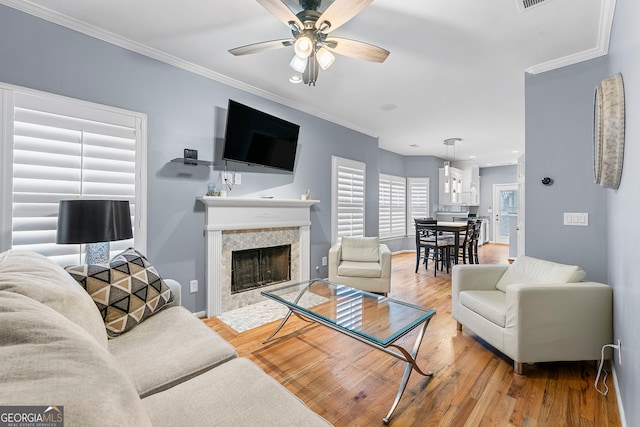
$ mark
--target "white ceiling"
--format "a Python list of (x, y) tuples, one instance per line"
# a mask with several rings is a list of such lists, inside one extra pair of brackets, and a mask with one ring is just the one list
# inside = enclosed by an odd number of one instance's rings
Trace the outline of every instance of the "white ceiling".
[[(232, 48), (257, 42), (291, 37), (290, 30), (254, 0), (0, 0), (5, 4), (187, 69), (378, 138), (380, 147), (404, 155), (431, 155), (447, 157), (444, 138), (458, 137), (463, 140), (455, 154), (458, 161), (475, 156), (474, 161), (483, 166), (513, 164), (524, 149), (524, 72), (540, 72), (606, 54), (615, 0), (547, 0), (522, 12), (516, 0), (376, 0), (350, 21), (332, 32), (332, 36), (359, 40), (385, 48), (391, 52), (385, 63), (374, 63), (337, 55), (335, 63), (326, 71), (321, 70), (315, 87), (290, 83), (288, 79), (295, 72), (288, 66), (294, 49), (286, 48), (238, 57), (227, 53)], [(299, 9), (296, 0), (284, 0), (296, 13)], [(324, 0), (321, 11), (333, 2)], [(447, 155), (453, 161), (453, 149)]]

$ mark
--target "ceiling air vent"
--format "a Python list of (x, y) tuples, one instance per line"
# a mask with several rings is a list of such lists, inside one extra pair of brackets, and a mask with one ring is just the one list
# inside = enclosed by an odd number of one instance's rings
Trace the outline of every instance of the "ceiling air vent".
[(549, 0), (516, 0), (516, 2), (520, 11), (523, 11), (539, 5), (546, 2), (551, 1)]

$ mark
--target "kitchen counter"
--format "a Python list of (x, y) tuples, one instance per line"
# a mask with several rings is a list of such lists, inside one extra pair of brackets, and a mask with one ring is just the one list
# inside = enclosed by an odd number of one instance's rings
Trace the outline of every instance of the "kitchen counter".
[(459, 212), (445, 211), (439, 211), (435, 213), (437, 219), (445, 221), (452, 221), (454, 217), (467, 217), (469, 213), (468, 211)]

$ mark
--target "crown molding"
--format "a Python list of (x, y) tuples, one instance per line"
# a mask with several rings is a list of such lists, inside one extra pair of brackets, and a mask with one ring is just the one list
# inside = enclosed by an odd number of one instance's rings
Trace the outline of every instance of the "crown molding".
[(159, 61), (201, 76), (280, 104), (306, 113), (372, 137), (377, 138), (371, 131), (345, 121), (335, 116), (317, 111), (307, 106), (293, 101), (211, 70), (207, 68), (166, 53), (162, 51), (120, 36), (100, 28), (35, 4), (27, 0), (0, 0), (0, 3), (12, 8), (92, 37)]
[(611, 32), (613, 23), (616, 0), (603, 0), (601, 7), (598, 38), (596, 47), (580, 52), (560, 58), (529, 67), (525, 71), (531, 74), (537, 74), (599, 57), (607, 54), (608, 52)]

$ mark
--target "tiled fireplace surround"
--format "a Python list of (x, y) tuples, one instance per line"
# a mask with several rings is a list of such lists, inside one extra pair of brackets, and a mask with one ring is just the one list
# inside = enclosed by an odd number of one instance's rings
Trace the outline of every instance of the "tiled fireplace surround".
[[(226, 311), (265, 300), (259, 293), (269, 287), (265, 287), (231, 295), (231, 251), (291, 244), (291, 282), (309, 280), (310, 256), (310, 208), (318, 200), (262, 199), (202, 196), (197, 199), (206, 205), (205, 225), (207, 254), (206, 255), (206, 275), (207, 289), (206, 312), (207, 317), (216, 316)], [(283, 286), (282, 282), (270, 287)]]

